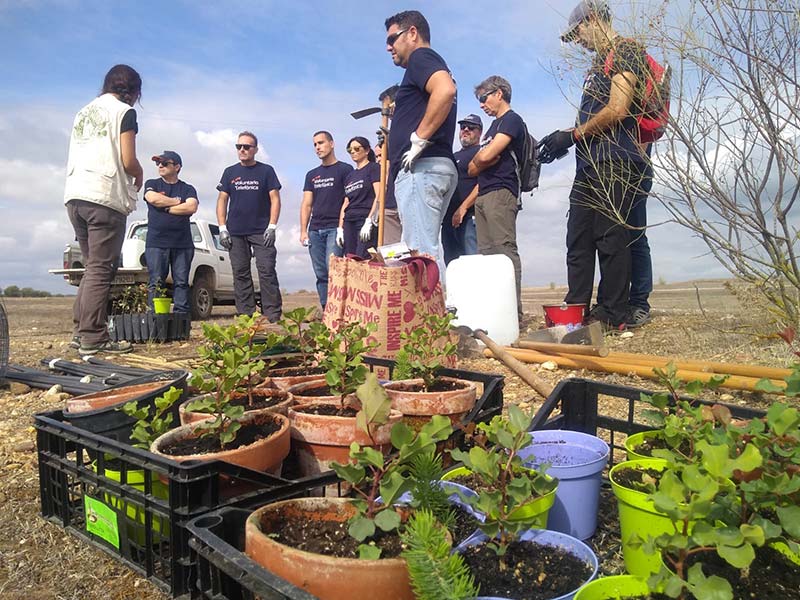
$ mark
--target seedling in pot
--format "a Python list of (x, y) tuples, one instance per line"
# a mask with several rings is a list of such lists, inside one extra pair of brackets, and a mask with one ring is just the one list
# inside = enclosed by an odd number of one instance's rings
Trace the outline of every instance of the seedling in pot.
[[(352, 501), (358, 513), (351, 519), (348, 530), (350, 535), (361, 543), (373, 537), (378, 529), (386, 532), (398, 529), (403, 519), (395, 504), (402, 494), (414, 487), (411, 472), (413, 463), (422, 455), (433, 455), (436, 451), (436, 444), (448, 438), (452, 432), (451, 422), (446, 417), (436, 416), (416, 434), (402, 422), (395, 424), (391, 432), (392, 446), (398, 451), (388, 459), (379, 449), (361, 446), (355, 442), (351, 443), (349, 457), (351, 462), (345, 464), (333, 463), (332, 467), (340, 477), (351, 484), (358, 497)], [(370, 374), (367, 382), (358, 391), (363, 407), (360, 413), (359, 426), (364, 425), (368, 428), (372, 425), (388, 422), (390, 403), (384, 392), (382, 401), (378, 391), (380, 387), (374, 374)], [(380, 549), (370, 543), (362, 543), (359, 547), (360, 558), (375, 559), (380, 558)]]
[(315, 308), (299, 307), (291, 311), (286, 312), (277, 324), (284, 330), (283, 343), (288, 347), (295, 348), (300, 354), (302, 358), (302, 367), (310, 369), (316, 366), (318, 348), (317, 339), (328, 332), (327, 328), (322, 322), (314, 320)]
[(363, 356), (378, 345), (374, 339), (368, 341), (368, 336), (377, 329), (373, 322), (363, 326), (358, 321), (340, 325), (338, 331), (332, 333), (326, 328), (324, 332), (320, 332), (316, 338), (317, 347), (320, 354), (319, 366), (326, 370), (325, 380), (332, 394), (340, 397), (340, 407), (344, 409), (346, 397), (355, 392), (357, 388), (365, 382), (369, 370), (363, 361)]
[(395, 358), (396, 364), (393, 374), (394, 380), (407, 379), (423, 379), (424, 391), (430, 391), (436, 380), (436, 372), (444, 366), (448, 358), (456, 355), (457, 347), (450, 339), (451, 323), (455, 316), (448, 313), (443, 316), (432, 314), (423, 314), (421, 325), (408, 332), (401, 332), (401, 339), (404, 343)]
[(148, 405), (139, 407), (136, 401), (128, 402), (119, 409), (136, 420), (130, 439), (135, 447), (149, 450), (153, 441), (163, 434), (172, 429), (173, 417), (170, 411), (175, 402), (179, 400), (182, 394), (181, 390), (171, 386), (165, 393), (155, 399), (155, 405), (152, 417)]
[(556, 489), (559, 481), (544, 474), (549, 465), (542, 465), (536, 470), (524, 467), (518, 452), (531, 443), (532, 435), (528, 432), (533, 415), (527, 415), (513, 403), (509, 408), (508, 417), (495, 416), (488, 424), (482, 422), (476, 427), (485, 435), (474, 438), (478, 444), (467, 452), (457, 449), (450, 450), (453, 459), (461, 462), (481, 480), (483, 485), (476, 498), (462, 495), (463, 500), (485, 516), (485, 522), (479, 522), (478, 526), (491, 540), (488, 544), (499, 556), (503, 556), (518, 533), (532, 527), (537, 515), (520, 519), (520, 509), (534, 498), (543, 496)]

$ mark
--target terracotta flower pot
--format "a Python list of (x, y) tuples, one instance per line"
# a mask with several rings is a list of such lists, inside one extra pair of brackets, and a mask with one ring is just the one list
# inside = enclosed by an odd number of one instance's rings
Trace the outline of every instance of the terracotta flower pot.
[(418, 429), (434, 415), (441, 415), (448, 416), (454, 424), (459, 423), (464, 416), (474, 407), (477, 395), (477, 389), (474, 382), (447, 377), (441, 377), (436, 380), (460, 385), (459, 389), (429, 392), (423, 391), (413, 391), (404, 388), (411, 386), (422, 386), (423, 380), (417, 379), (394, 381), (388, 383), (384, 386), (394, 408), (404, 414), (407, 423), (414, 429)]
[(388, 423), (371, 428), (372, 439), (356, 425), (356, 418), (313, 414), (302, 410), (314, 405), (296, 405), (289, 408), (289, 419), (291, 423), (291, 435), (293, 448), (297, 456), (299, 467), (304, 476), (313, 475), (329, 470), (331, 461), (345, 463), (349, 461), (349, 445), (354, 441), (363, 446), (371, 446), (387, 452), (391, 447), (391, 427), (402, 419), (402, 414), (397, 411), (391, 410)]
[(340, 396), (328, 394), (324, 395), (317, 395), (311, 392), (329, 387), (323, 376), (321, 378), (313, 379), (290, 386), (287, 390), (291, 395), (294, 401), (299, 404), (334, 404), (339, 405), (341, 401)]
[[(267, 408), (260, 408), (244, 413), (264, 411), (278, 413), (287, 416), (289, 407), (293, 401), (287, 392), (274, 387), (258, 387), (253, 389), (253, 397), (269, 398), (276, 397), (282, 398), (279, 402)], [(182, 425), (199, 422), (213, 417), (213, 415), (188, 410), (187, 406), (198, 398), (196, 397), (183, 402), (179, 407), (179, 411), (180, 421)], [(232, 396), (236, 399), (245, 397), (247, 393), (237, 393)]]
[(282, 389), (286, 390), (290, 387), (299, 383), (324, 379), (326, 373), (321, 368), (313, 367), (309, 368), (301, 365), (302, 355), (298, 353), (286, 353), (288, 354), (275, 355), (263, 358), (267, 360), (275, 361), (277, 363), (267, 371), (268, 379), (274, 385)]
[(75, 397), (66, 401), (66, 416), (73, 416), (81, 413), (123, 404), (132, 400), (136, 400), (164, 386), (163, 382), (156, 381), (141, 384), (109, 389)]
[(284, 415), (263, 411), (253, 411), (244, 415), (240, 420), (243, 427), (252, 424), (263, 424), (271, 420), (279, 423), (280, 429), (272, 435), (248, 445), (212, 453), (189, 455), (174, 455), (166, 454), (163, 449), (178, 441), (198, 437), (196, 424), (183, 425), (164, 434), (156, 439), (151, 446), (150, 452), (178, 462), (193, 460), (209, 461), (214, 460), (221, 460), (257, 471), (279, 475), (283, 460), (287, 457), (291, 443), (289, 421)]
[(280, 543), (269, 537), (277, 525), (288, 520), (299, 520), (304, 523), (313, 522), (347, 521), (356, 511), (347, 498), (303, 498), (278, 502), (259, 508), (247, 519), (245, 531), (245, 552), (252, 559), (283, 579), (323, 600), (352, 600), (375, 599), (411, 600), (415, 597), (411, 588), (406, 562), (399, 558), (372, 560), (333, 557), (300, 550)]

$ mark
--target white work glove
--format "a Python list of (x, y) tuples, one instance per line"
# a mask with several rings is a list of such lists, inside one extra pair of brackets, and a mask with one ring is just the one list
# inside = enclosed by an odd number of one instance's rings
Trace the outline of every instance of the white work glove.
[(273, 247), (275, 244), (277, 224), (269, 224), (263, 235), (263, 239), (267, 248)]
[(367, 217), (361, 229), (360, 228), (359, 238), (362, 242), (366, 242), (370, 240), (373, 223), (371, 218)]
[(336, 242), (338, 246), (343, 248), (344, 244), (344, 231), (342, 227), (337, 227), (336, 236)]
[(219, 239), (220, 243), (225, 249), (229, 251), (232, 247), (232, 242), (231, 237), (227, 229), (226, 225), (219, 225)]
[(411, 148), (403, 155), (401, 164), (405, 172), (409, 170), (421, 152), (432, 144), (430, 141), (419, 137), (416, 132), (412, 132), (410, 136)]

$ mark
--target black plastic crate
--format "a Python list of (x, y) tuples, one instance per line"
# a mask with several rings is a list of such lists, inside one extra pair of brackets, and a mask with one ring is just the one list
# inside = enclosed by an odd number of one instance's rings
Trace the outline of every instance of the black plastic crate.
[(41, 511), (45, 518), (62, 526), (72, 534), (104, 550), (176, 597), (188, 593), (194, 570), (188, 545), (189, 537), (186, 525), (191, 519), (221, 507), (262, 505), (272, 501), (276, 492), (292, 484), (285, 480), (220, 461), (207, 462), (193, 461), (179, 463), (70, 425), (61, 410), (36, 415)]
[[(562, 429), (582, 432), (600, 437), (608, 443), (611, 448), (609, 468), (615, 463), (615, 454), (625, 453), (624, 440), (628, 435), (651, 429), (642, 417), (642, 411), (651, 407), (639, 399), (642, 393), (653, 395), (654, 391), (579, 378), (569, 378), (560, 382), (534, 416), (530, 429)], [(735, 417), (744, 419), (764, 416), (764, 411), (746, 407), (683, 397), (697, 404), (725, 404)]]

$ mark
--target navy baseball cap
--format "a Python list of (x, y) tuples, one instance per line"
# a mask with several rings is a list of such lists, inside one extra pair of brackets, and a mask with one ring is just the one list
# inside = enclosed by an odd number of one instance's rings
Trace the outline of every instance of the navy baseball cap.
[(609, 20), (610, 12), (606, 3), (601, 0), (582, 0), (573, 10), (570, 14), (568, 21), (568, 29), (560, 35), (562, 42), (569, 42), (574, 41), (577, 31), (579, 25), (593, 15), (599, 16)]
[(171, 161), (177, 164), (182, 166), (182, 160), (179, 154), (173, 151), (166, 150), (159, 155), (152, 156), (152, 160), (156, 162), (165, 161)]
[(474, 114), (469, 114), (461, 120), (457, 121), (459, 125), (465, 124), (469, 124), (477, 126), (482, 129), (482, 120), (478, 115)]

